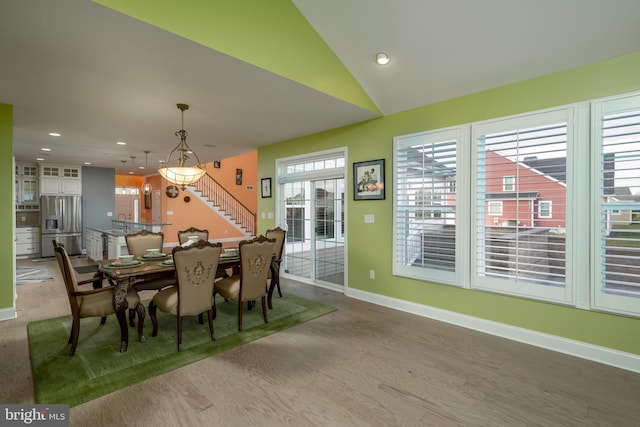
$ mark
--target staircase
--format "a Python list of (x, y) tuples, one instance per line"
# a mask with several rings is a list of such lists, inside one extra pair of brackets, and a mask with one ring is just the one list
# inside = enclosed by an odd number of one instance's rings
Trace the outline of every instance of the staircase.
[(212, 177), (208, 173), (192, 186), (188, 187), (191, 192), (229, 222), (233, 226), (242, 232), (248, 237), (256, 236), (257, 222), (256, 214), (252, 212), (238, 200)]

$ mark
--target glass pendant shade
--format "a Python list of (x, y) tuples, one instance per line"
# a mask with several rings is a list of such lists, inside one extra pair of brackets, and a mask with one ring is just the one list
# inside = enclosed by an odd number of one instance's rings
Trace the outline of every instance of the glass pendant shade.
[[(182, 111), (182, 128), (174, 134), (180, 137), (180, 142), (171, 152), (167, 161), (164, 167), (157, 169), (161, 176), (169, 182), (179, 186), (184, 190), (189, 185), (193, 184), (203, 177), (206, 171), (199, 166), (200, 162), (197, 154), (190, 149), (186, 142), (187, 133), (184, 129), (184, 111), (190, 107), (185, 104), (177, 104), (178, 109)], [(185, 164), (189, 158), (189, 154), (193, 154), (197, 163), (193, 166), (186, 166)], [(178, 166), (169, 166), (171, 161), (171, 156), (177, 152)]]
[(146, 196), (146, 194), (150, 194), (152, 190), (152, 187), (150, 183), (149, 182), (145, 182), (142, 188), (143, 190), (143, 192)]
[(206, 171), (197, 167), (179, 167), (166, 167), (158, 170), (162, 177), (171, 183), (180, 186), (184, 189), (188, 185), (193, 184), (203, 177)]

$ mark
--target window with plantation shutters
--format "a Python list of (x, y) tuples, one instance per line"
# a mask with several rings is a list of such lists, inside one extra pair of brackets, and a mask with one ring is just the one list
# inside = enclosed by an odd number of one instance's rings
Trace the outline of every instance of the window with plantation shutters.
[(393, 274), (410, 278), (594, 310), (640, 317), (640, 93), (632, 93), (442, 129), (394, 138), (393, 188), (394, 208)]
[(612, 309), (625, 313), (636, 314), (640, 311), (640, 96), (632, 96), (594, 104), (594, 141), (593, 158), (597, 159), (594, 165), (597, 178), (594, 182), (596, 196), (594, 200), (597, 215), (594, 234), (596, 240), (595, 245), (594, 301), (597, 308)]
[(475, 253), (473, 286), (493, 290), (564, 301), (571, 295), (565, 291), (566, 271), (567, 188), (567, 173), (570, 109), (552, 111), (475, 124), (473, 130), (475, 174), (474, 211), (474, 244)]
[(394, 274), (438, 280), (447, 283), (455, 283), (460, 281), (457, 255), (458, 241), (457, 219), (458, 215), (457, 204), (458, 196), (458, 157), (457, 152), (462, 129), (458, 128), (447, 130), (410, 135), (396, 138), (394, 142), (395, 151), (394, 162), (395, 177), (394, 182)]

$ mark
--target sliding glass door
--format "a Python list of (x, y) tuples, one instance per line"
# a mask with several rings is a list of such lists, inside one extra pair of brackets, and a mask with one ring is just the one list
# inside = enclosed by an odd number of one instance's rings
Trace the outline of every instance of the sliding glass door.
[(280, 170), (284, 172), (279, 178), (280, 223), (286, 224), (287, 237), (284, 255), (284, 273), (331, 287), (343, 287), (345, 279), (345, 252), (344, 248), (345, 236), (345, 203), (344, 154), (332, 154), (320, 159), (318, 157), (290, 160), (283, 164)]

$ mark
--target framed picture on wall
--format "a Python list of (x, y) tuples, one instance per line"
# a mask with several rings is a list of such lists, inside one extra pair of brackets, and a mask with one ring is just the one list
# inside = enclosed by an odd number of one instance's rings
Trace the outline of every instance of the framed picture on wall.
[(271, 186), (271, 178), (265, 178), (261, 179), (261, 197), (264, 198), (268, 198), (272, 197)]
[(242, 169), (236, 169), (236, 185), (242, 185)]
[(213, 163), (214, 168), (221, 168), (221, 161), (219, 160), (215, 160)]
[(354, 163), (353, 170), (354, 200), (385, 200), (384, 177), (384, 158), (376, 160)]

